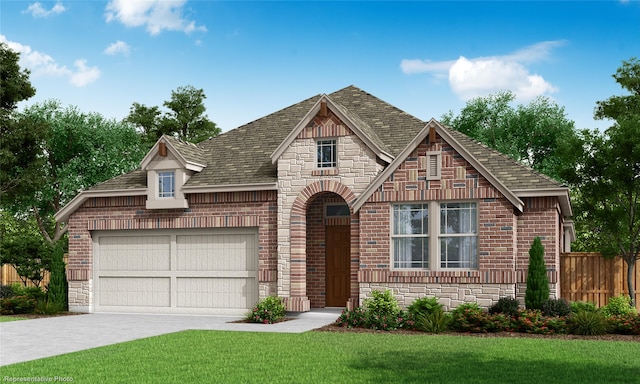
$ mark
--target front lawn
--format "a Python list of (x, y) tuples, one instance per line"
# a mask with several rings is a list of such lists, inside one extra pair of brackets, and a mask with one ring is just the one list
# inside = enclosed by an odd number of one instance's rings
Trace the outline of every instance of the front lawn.
[(54, 377), (71, 378), (74, 383), (123, 382), (148, 383), (222, 382), (227, 383), (508, 383), (640, 383), (640, 343), (634, 342), (484, 337), (441, 335), (410, 335), (383, 333), (347, 333), (309, 332), (302, 334), (288, 334), (212, 331), (185, 331), (176, 333), (3, 367), (2, 378), (31, 377)]
[(27, 319), (23, 317), (7, 316), (0, 316), (0, 322), (8, 322), (13, 321), (24, 320)]

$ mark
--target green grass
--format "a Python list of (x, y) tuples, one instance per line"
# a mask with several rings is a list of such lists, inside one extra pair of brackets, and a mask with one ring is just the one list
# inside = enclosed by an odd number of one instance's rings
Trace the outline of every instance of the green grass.
[(19, 317), (5, 316), (0, 316), (0, 322), (6, 322), (22, 320), (26, 320), (26, 318)]
[(1, 377), (72, 377), (74, 383), (122, 382), (149, 383), (221, 382), (228, 383), (506, 383), (640, 383), (640, 343), (634, 342), (515, 338), (486, 338), (462, 336), (340, 333), (322, 333), (286, 334), (212, 331), (186, 331), (3, 367)]

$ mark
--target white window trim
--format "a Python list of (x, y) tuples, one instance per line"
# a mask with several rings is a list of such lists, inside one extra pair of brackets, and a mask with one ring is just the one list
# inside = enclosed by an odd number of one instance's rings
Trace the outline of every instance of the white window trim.
[[(338, 165), (338, 139), (334, 137), (319, 138), (315, 139), (315, 169), (324, 170), (337, 169)], [(320, 143), (324, 141), (333, 141), (335, 162), (334, 162), (333, 166), (321, 167), (318, 158), (318, 154)]]
[[(440, 217), (441, 213), (440, 208), (443, 203), (476, 203), (476, 231), (475, 235), (476, 239), (476, 261), (479, 267), (479, 206), (478, 201), (472, 200), (459, 200), (451, 201), (445, 200), (443, 201), (415, 201), (395, 202), (390, 205), (390, 270), (399, 271), (477, 271), (478, 268), (441, 268), (441, 262), (440, 247), (441, 237), (469, 237), (469, 234), (440, 234)], [(429, 258), (429, 269), (417, 268), (394, 268), (395, 262), (394, 238), (399, 238), (401, 237), (427, 237), (429, 240), (428, 246)], [(411, 204), (424, 204), (428, 205), (429, 216), (428, 225), (428, 235), (394, 235), (394, 229), (395, 224), (394, 220), (393, 205), (409, 205)]]
[[(159, 199), (175, 199), (176, 195), (176, 170), (159, 170), (156, 172), (157, 186), (157, 192), (156, 197)], [(161, 191), (161, 179), (165, 176), (171, 175), (172, 183), (172, 187), (173, 187), (171, 191)]]

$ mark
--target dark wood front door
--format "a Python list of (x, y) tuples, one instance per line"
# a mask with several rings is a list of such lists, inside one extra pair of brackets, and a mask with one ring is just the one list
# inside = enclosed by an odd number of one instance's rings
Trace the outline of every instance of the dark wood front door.
[(326, 248), (326, 301), (325, 306), (330, 307), (344, 307), (350, 295), (350, 226), (330, 226), (326, 227), (326, 240), (325, 244)]

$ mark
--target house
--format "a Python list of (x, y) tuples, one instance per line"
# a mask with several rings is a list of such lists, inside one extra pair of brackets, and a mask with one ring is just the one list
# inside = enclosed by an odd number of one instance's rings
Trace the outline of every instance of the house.
[(416, 297), (435, 296), (449, 309), (463, 302), (476, 302), (486, 307), (507, 296), (524, 297), (529, 248), (535, 236), (542, 237), (552, 296), (559, 297), (559, 257), (574, 237), (568, 188), (433, 120), (424, 122), (351, 85), (332, 94), (320, 94), (194, 146), (164, 135), (152, 148), (137, 169), (81, 193), (56, 214), (56, 220), (67, 223), (69, 230), (69, 304), (71, 311), (99, 311), (222, 314), (243, 314), (261, 298), (274, 294), (283, 298), (288, 311), (308, 311), (312, 308), (353, 306), (361, 303), (375, 289), (391, 289), (403, 305), (409, 305)]

